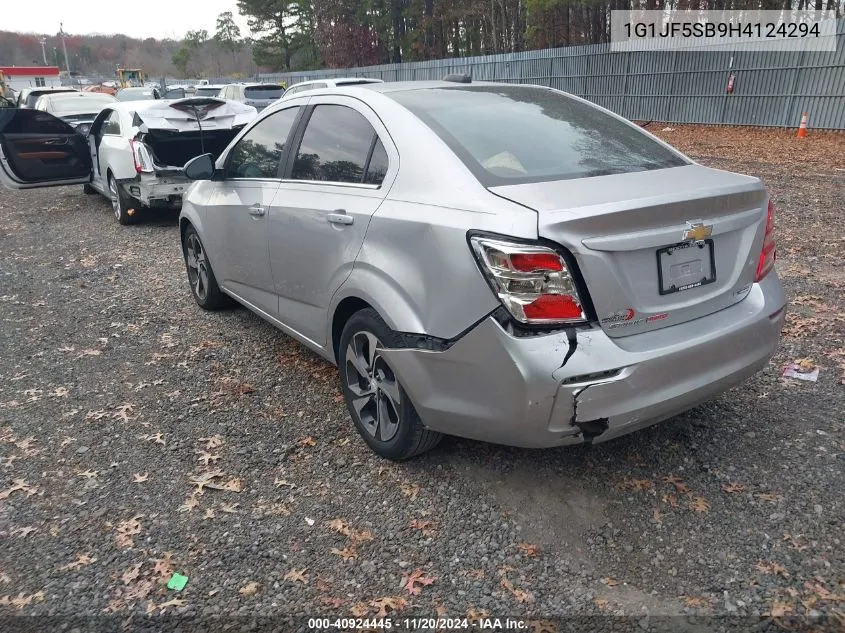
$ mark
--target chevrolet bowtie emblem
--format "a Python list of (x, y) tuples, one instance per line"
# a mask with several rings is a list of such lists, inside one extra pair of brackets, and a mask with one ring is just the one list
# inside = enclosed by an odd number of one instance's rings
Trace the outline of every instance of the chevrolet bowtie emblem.
[(692, 242), (701, 242), (712, 235), (712, 225), (705, 225), (699, 221), (694, 223), (690, 222), (689, 227), (684, 231), (682, 240)]

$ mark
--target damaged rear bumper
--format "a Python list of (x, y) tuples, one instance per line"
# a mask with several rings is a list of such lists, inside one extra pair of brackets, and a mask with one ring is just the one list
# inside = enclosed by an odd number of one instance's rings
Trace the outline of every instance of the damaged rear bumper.
[(148, 173), (144, 173), (133, 179), (125, 182), (124, 185), (129, 195), (138, 200), (145, 206), (151, 206), (172, 205), (179, 209), (183, 196), (191, 184), (190, 180), (178, 174), (168, 175), (163, 175)]
[(523, 447), (547, 447), (611, 439), (678, 414), (722, 392), (760, 370), (775, 352), (785, 314), (785, 296), (774, 272), (753, 287), (746, 299), (731, 307), (693, 321), (650, 332), (612, 339), (599, 328), (577, 330), (575, 350), (563, 364), (571, 345), (565, 332), (533, 337), (510, 336), (491, 316), (445, 350), (391, 349), (382, 352), (398, 376), (426, 426), (432, 429), (468, 438)]

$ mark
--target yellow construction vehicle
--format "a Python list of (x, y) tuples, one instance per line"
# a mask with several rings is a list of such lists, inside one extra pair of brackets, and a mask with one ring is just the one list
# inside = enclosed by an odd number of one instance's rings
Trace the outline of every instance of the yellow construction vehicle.
[(145, 73), (140, 69), (128, 69), (118, 68), (117, 71), (119, 87), (123, 88), (132, 87), (142, 87), (145, 82)]

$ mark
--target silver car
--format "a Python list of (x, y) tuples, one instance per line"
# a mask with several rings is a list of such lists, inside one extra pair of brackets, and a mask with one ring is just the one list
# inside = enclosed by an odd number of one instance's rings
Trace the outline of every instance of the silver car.
[(234, 299), (338, 366), (343, 394), (354, 424), (371, 449), (388, 459), (405, 459), (434, 447), (443, 433), (526, 447), (546, 447), (606, 440), (665, 419), (717, 395), (763, 368), (776, 349), (785, 314), (785, 296), (774, 270), (773, 206), (759, 179), (702, 167), (626, 120), (576, 97), (544, 87), (482, 83), (412, 82), (316, 90), (282, 99), (241, 132), (215, 162), (208, 154), (189, 161), (184, 173), (197, 181), (186, 194), (180, 218), (180, 232), (191, 292), (203, 309), (220, 309)]

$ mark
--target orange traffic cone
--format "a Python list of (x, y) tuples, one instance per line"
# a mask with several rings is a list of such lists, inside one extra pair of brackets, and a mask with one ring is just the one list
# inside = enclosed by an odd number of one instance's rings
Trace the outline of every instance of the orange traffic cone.
[(805, 138), (807, 135), (807, 128), (808, 116), (807, 112), (803, 112), (798, 131), (796, 137), (799, 138)]

